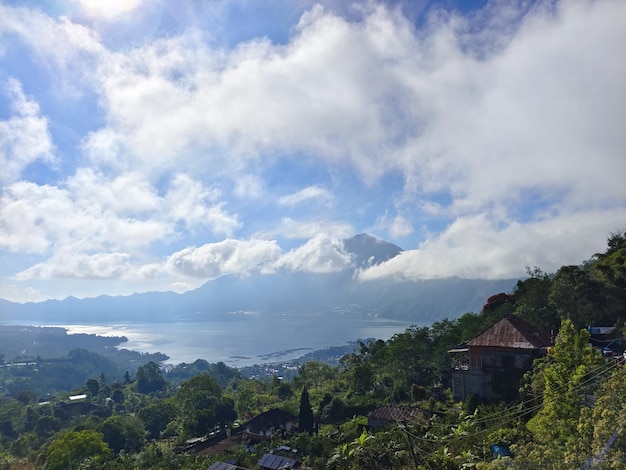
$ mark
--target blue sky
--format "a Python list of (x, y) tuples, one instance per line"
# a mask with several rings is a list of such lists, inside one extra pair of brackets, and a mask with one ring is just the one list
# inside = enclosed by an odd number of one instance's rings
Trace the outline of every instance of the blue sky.
[(0, 2), (0, 297), (20, 302), (161, 290), (187, 291), (221, 275), (289, 271), (330, 272), (351, 265), (339, 240), (364, 231), (405, 248), (400, 257), (358, 273), (361, 278), (414, 279), (450, 276), (493, 279), (524, 276), (526, 266), (538, 266), (550, 272), (604, 250), (608, 234), (626, 227), (626, 40), (626, 3), (620, 0), (525, 2), (444, 1), (438, 2), (253, 1), (63, 0), (44, 2)]

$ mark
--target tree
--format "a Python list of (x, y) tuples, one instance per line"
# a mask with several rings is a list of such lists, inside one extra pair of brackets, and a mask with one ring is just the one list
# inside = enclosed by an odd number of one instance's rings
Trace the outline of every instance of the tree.
[(165, 430), (167, 426), (176, 416), (178, 411), (175, 401), (170, 399), (149, 404), (138, 411), (138, 417), (142, 420), (149, 435), (148, 437), (152, 439), (158, 439), (161, 432)]
[(575, 436), (583, 402), (583, 396), (593, 390), (596, 383), (589, 381), (590, 373), (602, 363), (602, 358), (597, 351), (588, 346), (589, 334), (585, 329), (577, 333), (571, 320), (564, 320), (557, 336), (555, 346), (547, 364), (541, 368), (541, 375), (537, 376), (543, 383), (543, 405), (537, 414), (528, 423), (528, 427), (536, 437), (539, 442), (550, 442), (553, 449), (563, 449), (567, 441)]
[(581, 417), (578, 428), (580, 437), (571, 443), (569, 447), (572, 448), (573, 459), (579, 461), (590, 456), (601, 456), (607, 463), (605, 468), (621, 468), (626, 460), (626, 429), (624, 423), (626, 423), (626, 367), (616, 367), (607, 381), (603, 385), (597, 396), (593, 409), (589, 409)]
[(601, 289), (601, 283), (592, 279), (588, 272), (577, 266), (563, 266), (557, 272), (552, 281), (549, 297), (550, 302), (555, 306), (561, 320), (570, 319), (576, 328), (584, 328), (598, 321), (604, 323), (603, 313), (604, 307), (604, 298), (600, 295)]
[(314, 387), (313, 391), (320, 388), (324, 383), (335, 377), (335, 370), (327, 364), (315, 361), (309, 361), (299, 369), (299, 375), (294, 380), (294, 384), (297, 388), (299, 386)]
[(160, 391), (164, 391), (166, 388), (166, 382), (157, 363), (151, 361), (146, 364), (139, 367), (136, 374), (137, 390), (140, 393), (147, 394)]
[(112, 416), (106, 419), (100, 428), (104, 440), (113, 451), (117, 454), (123, 450), (131, 452), (139, 450), (145, 441), (145, 437), (146, 433), (142, 422), (137, 417), (130, 415), (122, 414)]
[(113, 392), (111, 397), (116, 404), (121, 404), (123, 403), (125, 398), (124, 392), (122, 389), (116, 388)]
[(182, 383), (176, 395), (180, 409), (179, 418), (184, 430), (187, 434), (196, 436), (208, 434), (218, 425), (223, 426), (233, 421), (236, 417), (233, 400), (222, 398), (222, 392), (217, 380), (205, 373), (194, 377)]
[(323, 422), (328, 423), (336, 423), (344, 418), (345, 410), (345, 404), (339, 397), (333, 397), (328, 404), (324, 406), (320, 418)]
[(51, 436), (53, 433), (57, 432), (61, 429), (63, 425), (61, 420), (57, 418), (52, 416), (45, 415), (39, 417), (35, 426), (34, 431), (40, 438), (44, 439)]
[(607, 283), (617, 287), (626, 288), (626, 232), (617, 232), (611, 234), (607, 242), (608, 247), (605, 253), (600, 253), (593, 255), (596, 260), (594, 267), (601, 275)]
[(526, 270), (529, 277), (527, 279), (518, 281), (513, 294), (515, 302), (515, 308), (514, 313), (544, 332), (549, 332), (558, 328), (560, 321), (555, 307), (550, 303), (549, 298), (552, 282), (552, 277), (537, 267), (531, 268), (527, 266)]
[(24, 405), (35, 402), (37, 398), (37, 394), (34, 392), (30, 390), (22, 390), (16, 393), (15, 392), (14, 398), (19, 402)]
[(374, 385), (374, 376), (371, 365), (367, 362), (362, 362), (354, 365), (351, 371), (351, 386), (354, 393), (361, 395), (365, 395), (373, 389)]
[(514, 297), (511, 295), (503, 292), (491, 296), (488, 298), (482, 309), (482, 314), (487, 316), (494, 315), (496, 321), (503, 316), (507, 314), (512, 312), (512, 307), (511, 307), (514, 302)]
[(309, 397), (308, 389), (304, 387), (301, 394), (300, 400), (298, 422), (298, 426), (300, 431), (305, 432), (312, 433), (314, 428), (314, 416)]
[(46, 469), (53, 470), (62, 470), (80, 468), (82, 463), (89, 459), (93, 462), (102, 462), (110, 456), (110, 449), (104, 441), (102, 434), (90, 429), (80, 431), (72, 431), (61, 434), (50, 446), (46, 453)]
[(395, 386), (404, 389), (407, 397), (412, 384), (431, 386), (436, 377), (432, 365), (433, 360), (432, 353), (434, 347), (429, 327), (412, 327), (406, 329), (404, 333), (395, 334), (386, 346), (386, 357), (390, 359), (385, 361), (384, 371), (392, 379)]
[(98, 394), (100, 390), (100, 383), (96, 380), (92, 378), (91, 378), (86, 381), (85, 387), (92, 397), (97, 397)]
[(626, 232), (611, 234), (608, 240), (608, 247), (605, 253), (594, 255), (595, 260), (591, 265), (591, 271), (595, 278), (601, 281), (603, 286), (603, 295), (606, 300), (605, 311), (608, 318), (607, 324), (622, 324), (626, 319)]

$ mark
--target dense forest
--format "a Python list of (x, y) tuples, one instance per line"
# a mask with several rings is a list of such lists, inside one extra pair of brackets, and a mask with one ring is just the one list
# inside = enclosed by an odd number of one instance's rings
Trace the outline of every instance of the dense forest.
[[(553, 469), (586, 468), (613, 469), (626, 468), (626, 369), (622, 357), (609, 357), (590, 345), (588, 326), (613, 326), (618, 354), (626, 332), (626, 232), (610, 235), (606, 252), (596, 254), (579, 266), (563, 266), (554, 274), (529, 266), (527, 279), (520, 280), (512, 293), (496, 293), (486, 301), (483, 311), (433, 323), (430, 327), (412, 327), (388, 340), (363, 341), (335, 366), (312, 360), (300, 366), (294, 377), (246, 378), (238, 370), (200, 360), (164, 371), (157, 361), (149, 361), (120, 377), (101, 369), (73, 389), (43, 397), (32, 382), (24, 381), (24, 389), (13, 388), (0, 399), (0, 469), (69, 468), (138, 469), (207, 469), (214, 461), (230, 462), (254, 470), (265, 453), (277, 449), (295, 449), (302, 466), (317, 469)], [(508, 401), (483, 401), (471, 395), (462, 403), (452, 400), (448, 351), (510, 313), (555, 336), (548, 354), (535, 360), (531, 369), (520, 379), (518, 396)], [(298, 417), (298, 426), (257, 444), (237, 437), (246, 420), (275, 407)], [(366, 413), (382, 406), (411, 410), (409, 418), (394, 416), (383, 426), (372, 426)], [(85, 353), (69, 352), (79, 362)]]

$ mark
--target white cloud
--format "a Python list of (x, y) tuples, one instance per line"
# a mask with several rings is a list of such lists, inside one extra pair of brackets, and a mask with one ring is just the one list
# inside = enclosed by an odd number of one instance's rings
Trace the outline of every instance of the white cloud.
[(20, 82), (15, 79), (9, 79), (6, 84), (6, 90), (11, 102), (11, 107), (14, 114), (7, 120), (0, 121), (0, 174), (0, 183), (7, 184), (13, 182), (19, 178), (23, 169), (30, 164), (38, 160), (50, 163), (54, 161), (53, 146), (48, 128), (48, 122), (46, 118), (41, 116), (38, 104), (30, 97), (25, 96)]
[(167, 263), (171, 273), (206, 280), (229, 274), (246, 275), (253, 272), (268, 273), (278, 270), (299, 271), (318, 273), (325, 273), (339, 271), (351, 265), (351, 256), (345, 252), (341, 240), (323, 235), (318, 235), (306, 243), (286, 253), (282, 253), (276, 241), (255, 239), (247, 240), (227, 239), (223, 241), (204, 245), (200, 247), (190, 247), (173, 254), (168, 258)]
[(191, 247), (175, 253), (169, 257), (167, 263), (171, 270), (186, 276), (210, 279), (227, 274), (244, 274), (254, 271), (262, 270), (267, 265), (277, 259), (281, 250), (275, 241), (253, 239), (245, 241), (229, 239), (220, 242), (207, 244), (197, 248)]
[[(0, 222), (5, 229), (0, 239), (0, 246), (11, 250), (43, 254), (51, 247), (55, 252), (67, 249), (67, 253), (82, 253), (103, 250), (135, 249), (146, 246), (151, 242), (161, 238), (171, 230), (167, 222), (155, 218), (135, 217), (129, 216), (122, 211), (116, 212), (109, 204), (110, 191), (104, 186), (86, 188), (77, 183), (90, 179), (95, 175), (78, 172), (75, 180), (70, 178), (67, 188), (45, 185), (41, 186), (28, 182), (17, 182), (7, 188), (1, 198)], [(113, 188), (118, 182), (102, 180), (102, 186), (110, 183)], [(125, 194), (120, 194), (115, 201), (119, 201), (125, 198)], [(97, 184), (93, 177), (90, 181)], [(123, 207), (126, 203), (118, 202)]]
[[(28, 182), (16, 182), (4, 190), (0, 202), (0, 224), (3, 228), (0, 238), (0, 247), (16, 252), (33, 253), (44, 253), (55, 239), (64, 231), (73, 232), (80, 224), (73, 216), (75, 212), (67, 191), (47, 185), (41, 186)], [(64, 224), (64, 218), (69, 216), (68, 220)]]
[(108, 279), (116, 278), (121, 276), (129, 269), (128, 262), (130, 256), (125, 253), (100, 253), (89, 255), (82, 253), (78, 253), (70, 256), (58, 256), (59, 259), (49, 261), (35, 265), (28, 269), (16, 275), (15, 279), (21, 281), (36, 279), (67, 278)]
[(280, 226), (264, 235), (265, 236), (277, 235), (289, 239), (301, 239), (303, 240), (310, 239), (323, 234), (335, 238), (346, 238), (354, 234), (354, 229), (351, 224), (345, 222), (325, 220), (309, 220), (299, 221), (285, 216), (281, 221)]
[[(80, 153), (63, 168), (79, 164), (50, 186), (17, 180), (30, 163), (54, 161), (49, 125), (33, 97), (25, 96), (17, 80), (8, 81), (14, 113), (0, 123), (0, 177), (4, 184), (0, 202), (0, 249), (39, 255), (45, 259), (18, 275), (30, 279), (48, 276), (162, 279), (165, 267), (151, 250), (156, 244), (185, 246), (184, 237), (236, 237), (245, 228), (241, 220), (252, 220), (257, 237), (311, 241), (287, 254), (280, 265), (287, 269), (336, 269), (345, 261), (330, 241), (353, 235), (355, 224), (378, 220), (393, 237), (406, 237), (420, 221), (408, 217), (417, 210), (439, 225), (449, 224), (440, 235), (433, 233), (418, 248), (362, 275), (416, 278), (449, 275), (493, 277), (523, 274), (525, 263), (550, 269), (586, 252), (587, 241), (605, 237), (624, 218), (626, 150), (625, 23), (626, 3), (618, 0), (579, 1), (520, 5), (496, 1), (467, 17), (438, 9), (419, 30), (402, 17), (400, 11), (370, 4), (349, 21), (318, 6), (305, 14), (284, 45), (258, 38), (230, 49), (215, 49), (206, 32), (192, 30), (108, 52), (95, 31), (65, 18), (50, 18), (40, 11), (0, 5), (0, 35), (6, 51), (16, 40), (39, 61), (37, 65), (53, 88), (45, 93), (81, 89), (98, 95), (102, 126), (84, 136)], [(321, 176), (357, 173), (370, 188), (390, 175), (403, 175), (405, 195), (394, 201), (395, 220), (363, 211), (357, 219), (326, 214), (285, 216), (275, 229), (259, 228), (262, 216), (231, 213), (221, 179), (232, 181), (237, 198), (259, 200), (274, 187), (265, 178), (284, 162), (296, 166), (303, 160)], [(170, 258), (174, 272), (203, 276), (213, 273), (240, 272), (277, 262), (268, 246), (248, 262), (236, 254), (250, 248), (231, 240), (229, 246), (183, 250)], [(357, 204), (330, 193), (323, 182), (277, 200), (295, 212), (305, 201), (343, 207), (344, 215), (359, 211)], [(313, 184), (303, 176), (293, 187)], [(270, 225), (281, 215), (267, 214)]]
[(248, 174), (244, 175), (240, 175), (235, 178), (235, 187), (233, 192), (237, 197), (245, 199), (258, 199), (262, 197), (265, 192), (265, 186), (263, 181), (260, 177), (253, 175)]
[(351, 256), (345, 252), (343, 244), (340, 240), (323, 235), (319, 235), (308, 241), (302, 246), (292, 250), (282, 256), (275, 264), (276, 268), (297, 271), (302, 271), (316, 273), (325, 273), (336, 272), (345, 269), (351, 265)]
[(67, 189), (75, 196), (76, 204), (94, 207), (100, 207), (102, 212), (107, 211), (119, 216), (135, 216), (152, 212), (159, 208), (159, 197), (156, 191), (146, 179), (140, 174), (131, 172), (122, 174), (112, 178), (88, 168), (79, 168), (74, 176), (67, 181)]
[(332, 199), (332, 194), (326, 189), (317, 185), (309, 186), (292, 194), (286, 195), (278, 199), (279, 204), (289, 206), (294, 206), (312, 200), (318, 200), (319, 202), (328, 204)]
[(415, 231), (409, 221), (403, 217), (398, 215), (393, 220), (389, 231), (392, 237), (404, 237), (409, 235)]
[(93, 83), (91, 79), (97, 71), (97, 65), (106, 53), (105, 48), (100, 44), (98, 36), (90, 29), (84, 26), (74, 23), (64, 16), (53, 19), (37, 9), (17, 8), (0, 5), (0, 37), (8, 43), (14, 36), (20, 39), (22, 45), (26, 45), (36, 59), (44, 65), (48, 80), (58, 79), (60, 87), (69, 96), (75, 96), (79, 94), (78, 90)]
[(41, 294), (38, 290), (30, 286), (23, 290), (26, 297), (29, 301), (34, 302), (40, 301), (44, 299)]
[(589, 246), (602, 247), (610, 231), (617, 228), (611, 227), (612, 221), (626, 220), (626, 209), (609, 209), (601, 211), (591, 211), (566, 214), (547, 219), (533, 221), (525, 224), (485, 214), (458, 218), (440, 234), (433, 234), (420, 244), (418, 249), (405, 251), (391, 260), (361, 272), (359, 277), (363, 280), (383, 278), (410, 279), (423, 279), (456, 276), (468, 278), (515, 278), (524, 276), (526, 266), (537, 266), (548, 272), (554, 272), (562, 265), (583, 263), (582, 257), (589, 257), (593, 254), (587, 251)]
[[(251, 41), (230, 52), (210, 50), (196, 34), (156, 41), (128, 54), (116, 54), (101, 68), (103, 100), (110, 124), (133, 157), (152, 166), (196, 166), (195, 153), (204, 150), (204, 168), (224, 174), (262, 155), (296, 152), (344, 165), (348, 161), (370, 180), (392, 170), (404, 171), (408, 188), (452, 193), (456, 210), (475, 209), (502, 200), (513, 202), (524, 190), (557, 191), (573, 205), (625, 197), (620, 172), (608, 168), (624, 166), (620, 150), (624, 148), (624, 65), (623, 24), (618, 13), (626, 8), (622, 2), (609, 1), (560, 3), (555, 13), (537, 7), (524, 17), (518, 29), (500, 23), (522, 15), (511, 6), (498, 4), (485, 10), (486, 29), (472, 33), (468, 19), (451, 14), (437, 16), (419, 36), (398, 12), (374, 7), (361, 22), (350, 23), (319, 8), (304, 16), (290, 43), (280, 47), (265, 40)], [(91, 147), (112, 129), (106, 128), (91, 135), (86, 145)], [(606, 182), (604, 196), (592, 189), (600, 178)]]
[(199, 225), (209, 228), (213, 233), (224, 235), (231, 235), (233, 231), (241, 226), (236, 217), (227, 213), (224, 209), (224, 204), (219, 201), (220, 195), (219, 191), (205, 187), (201, 182), (193, 180), (190, 176), (183, 174), (176, 174), (173, 179), (163, 205), (160, 209), (169, 217), (177, 221), (182, 221), (189, 227)]
[[(458, 214), (492, 205), (506, 203), (514, 205), (530, 190), (549, 197), (558, 194), (557, 203), (573, 206), (591, 206), (608, 201), (623, 201), (626, 195), (620, 176), (626, 169), (622, 153), (626, 143), (622, 130), (626, 124), (624, 108), (618, 104), (626, 98), (622, 79), (626, 74), (626, 66), (618, 58), (626, 52), (623, 41), (624, 25), (615, 20), (615, 7), (625, 13), (624, 5), (613, 2), (561, 2), (555, 15), (540, 10), (526, 16), (521, 27), (502, 50), (480, 61), (459, 51), (440, 51), (443, 60), (429, 77), (424, 77), (424, 70), (416, 71), (415, 77), (408, 77), (418, 97), (427, 91), (423, 86), (436, 87), (428, 101), (432, 109), (428, 127), (407, 149), (406, 168), (413, 177), (412, 184), (434, 190), (449, 190), (455, 198), (453, 207)], [(450, 34), (459, 35), (452, 23), (444, 27)], [(600, 181), (607, 185), (601, 193), (595, 189)]]
[(19, 280), (64, 277), (108, 279), (118, 277), (146, 279), (159, 275), (163, 268), (157, 264), (143, 260), (151, 245), (181, 236), (187, 231), (206, 230), (214, 234), (227, 234), (239, 226), (236, 218), (225, 211), (218, 192), (207, 188), (187, 175), (175, 175), (165, 193), (161, 196), (152, 184), (137, 173), (127, 173), (111, 178), (84, 167), (67, 180), (64, 187), (37, 184), (29, 182), (16, 182), (5, 189), (0, 199), (0, 224), (3, 228), (0, 238), (0, 247), (15, 252), (35, 253), (45, 257), (43, 261), (15, 275)]

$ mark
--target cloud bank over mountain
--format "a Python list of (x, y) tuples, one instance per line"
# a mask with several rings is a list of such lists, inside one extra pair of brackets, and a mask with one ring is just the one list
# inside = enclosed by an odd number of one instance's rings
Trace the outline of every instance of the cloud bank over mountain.
[(500, 279), (522, 276), (526, 265), (552, 270), (603, 249), (608, 234), (626, 225), (626, 122), (625, 3), (619, 0), (494, 2), (475, 8), (464, 2), (272, 2), (256, 8), (241, 0), (213, 2), (146, 2), (138, 0), (103, 9), (90, 2), (58, 2), (36, 6), (20, 1), (0, 5), (0, 187), (0, 297), (19, 301), (165, 290), (185, 291), (219, 276), (283, 272), (333, 273), (353, 266), (340, 241), (364, 231), (402, 246), (406, 251), (380, 265), (360, 266), (359, 280), (409, 280), (449, 277)]

